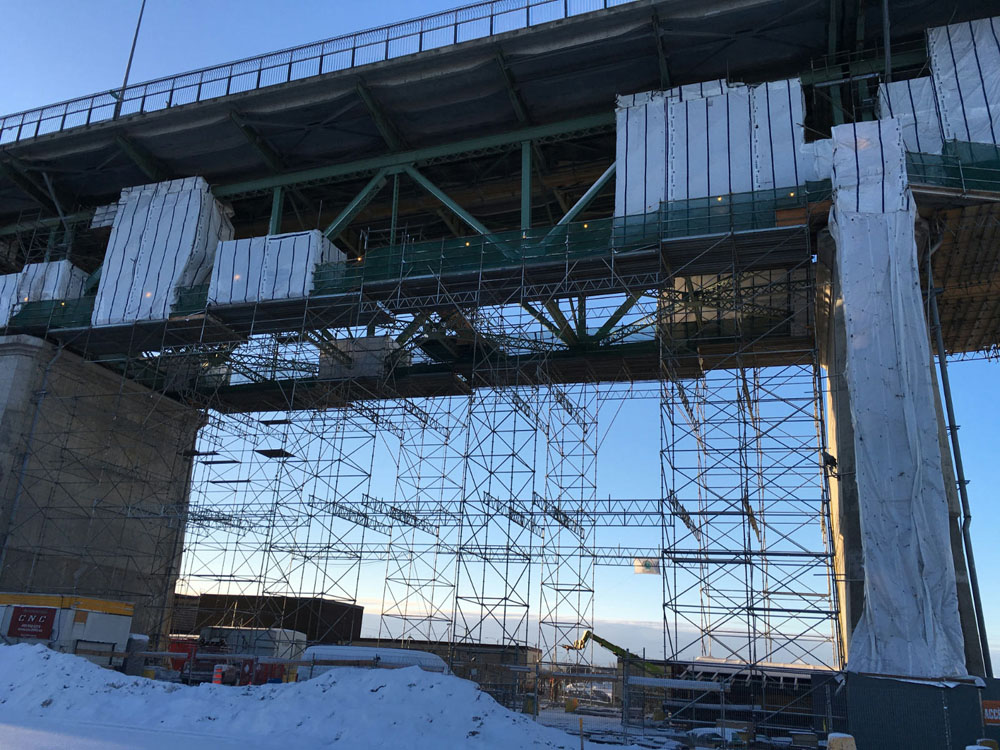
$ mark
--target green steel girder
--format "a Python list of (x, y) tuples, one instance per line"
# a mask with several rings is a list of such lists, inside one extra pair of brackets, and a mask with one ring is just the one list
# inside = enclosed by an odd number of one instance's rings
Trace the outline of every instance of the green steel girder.
[(406, 142), (393, 122), (388, 116), (381, 105), (363, 82), (358, 82), (356, 89), (358, 95), (372, 119), (380, 135), (392, 151), (398, 151), (406, 147)]
[(284, 195), (285, 189), (280, 186), (273, 188), (271, 214), (270, 214), (268, 234), (273, 235), (280, 234), (281, 230), (282, 218), (284, 206)]
[(84, 285), (84, 295), (95, 294), (98, 288), (100, 280), (102, 275), (103, 265), (101, 265), (92, 273), (87, 278)]
[(422, 174), (411, 165), (404, 165), (403, 170), (416, 182), (444, 205), (476, 232), (482, 235), (488, 235), (490, 232), (486, 227)]
[(530, 141), (524, 141), (521, 145), (521, 227), (522, 231), (530, 230), (532, 223), (532, 182), (531, 178), (532, 162), (532, 145)]
[(5, 162), (0, 160), (0, 174), (4, 175), (24, 193), (43, 208), (54, 213), (58, 213), (55, 204), (46, 187), (41, 184), (26, 171), (20, 168), (15, 160)]
[(429, 320), (429, 313), (422, 312), (415, 315), (413, 320), (407, 324), (399, 334), (395, 337), (395, 342), (401, 346), (407, 344), (419, 331), (424, 324)]
[(147, 150), (125, 135), (115, 135), (115, 141), (119, 148), (145, 175), (151, 182), (160, 182), (170, 179), (171, 172), (165, 164), (154, 156)]
[(354, 218), (369, 203), (385, 184), (390, 170), (386, 168), (378, 170), (365, 186), (324, 231), (324, 236), (332, 241), (347, 227)]
[[(883, 75), (885, 68), (884, 58), (873, 59), (859, 60), (832, 65), (803, 73), (801, 79), (803, 85), (814, 85), (828, 83), (846, 82), (853, 78), (875, 75)], [(915, 50), (906, 50), (894, 53), (891, 60), (893, 69), (911, 68), (919, 66), (925, 63), (927, 59), (926, 51), (921, 49)]]
[[(16, 235), (25, 232), (56, 227), (62, 225), (89, 222), (93, 216), (93, 210), (87, 210), (65, 215), (61, 220), (58, 216), (16, 223), (0, 227), (0, 236)], [(0, 161), (0, 171), (3, 171), (3, 165)]]
[(666, 51), (660, 29), (661, 29), (659, 17), (655, 8), (652, 13), (652, 27), (655, 38), (659, 65), (661, 88), (665, 90), (671, 87), (671, 79)]
[(524, 302), (520, 305), (539, 322), (551, 331), (555, 335), (559, 338), (565, 341), (563, 332), (551, 321), (547, 318), (536, 308), (532, 304), (527, 302)]
[(612, 162), (602, 175), (597, 179), (585, 193), (566, 213), (557, 223), (558, 227), (572, 222), (593, 200), (606, 185), (615, 174), (616, 170), (616, 162)]
[(544, 307), (551, 317), (555, 325), (555, 329), (559, 338), (564, 341), (567, 345), (572, 346), (578, 344), (579, 340), (573, 328), (562, 312), (557, 301), (550, 300), (544, 303)]
[(595, 332), (591, 338), (592, 341), (599, 342), (611, 333), (612, 330), (624, 316), (634, 308), (643, 295), (643, 292), (636, 292), (629, 295), (625, 300)]
[(526, 107), (521, 97), (517, 86), (505, 57), (501, 50), (497, 50), (496, 57), (498, 63), (504, 80), (506, 90), (517, 119), (522, 123), (527, 123), (531, 121)]
[(614, 126), (616, 116), (611, 111), (560, 122), (517, 129), (498, 134), (372, 157), (345, 163), (291, 172), (279, 175), (217, 186), (212, 189), (216, 197), (232, 197), (271, 190), (275, 187), (331, 181), (341, 178), (374, 172), (380, 169), (410, 165), (419, 166), (444, 159), (459, 158), (495, 149), (514, 146), (526, 141), (534, 141), (596, 130), (605, 130)]
[(282, 156), (260, 134), (239, 112), (231, 111), (230, 118), (243, 134), (267, 166), (274, 172), (281, 172), (284, 167)]

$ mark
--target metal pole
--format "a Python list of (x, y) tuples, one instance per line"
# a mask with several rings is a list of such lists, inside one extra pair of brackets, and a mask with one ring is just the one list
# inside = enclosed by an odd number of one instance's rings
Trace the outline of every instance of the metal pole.
[(273, 189), (272, 198), (272, 206), (269, 224), (268, 235), (274, 235), (280, 234), (284, 204), (284, 187), (278, 186)]
[(117, 119), (120, 115), (126, 88), (128, 84), (131, 69), (144, 11), (146, 0), (142, 0), (139, 14), (132, 42), (123, 82), (116, 105), (113, 119)]
[(947, 359), (936, 300), (938, 292), (935, 288), (931, 267), (930, 258), (928, 260), (929, 304), (938, 357), (938, 362), (948, 421), (948, 427), (962, 507), (962, 533), (977, 623), (985, 670), (987, 678), (992, 678), (993, 674), (976, 567), (975, 563), (970, 530), (972, 517), (958, 435), (947, 367)]
[(531, 227), (532, 222), (531, 183), (532, 155), (531, 150), (532, 146), (530, 141), (524, 141), (521, 145), (521, 225), (522, 233), (526, 233)]
[(396, 238), (398, 219), (399, 183), (399, 175), (397, 172), (394, 177), (392, 197), (391, 218), (389, 245), (393, 247), (396, 243)]

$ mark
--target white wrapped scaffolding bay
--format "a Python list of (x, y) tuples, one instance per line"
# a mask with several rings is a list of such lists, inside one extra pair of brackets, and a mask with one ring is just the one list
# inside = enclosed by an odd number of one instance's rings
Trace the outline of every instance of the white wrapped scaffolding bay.
[(865, 605), (850, 642), (848, 667), (851, 671), (931, 678), (965, 676), (966, 671), (938, 430), (930, 352), (920, 290), (914, 229), (915, 205), (906, 183), (905, 154), (900, 123), (893, 119), (836, 126), (833, 130), (833, 181), (835, 196), (829, 227), (836, 243), (836, 266), (841, 282), (847, 346), (845, 374), (851, 405), (865, 574)]
[(147, 320), (165, 320), (169, 315), (178, 288), (208, 283), (218, 242), (232, 239), (233, 228), (222, 206), (213, 197), (206, 182), (200, 176), (123, 189), (116, 213), (103, 267), (92, 319), (94, 325), (124, 324)]
[(799, 186), (806, 178), (799, 161), (804, 142), (804, 103), (799, 79), (791, 79), (753, 86), (718, 81), (659, 92), (654, 91), (617, 98), (617, 133), (616, 217), (655, 212), (661, 202)]
[(82, 295), (87, 276), (85, 272), (75, 266), (68, 260), (61, 260), (29, 264), (25, 265), (21, 272), (0, 276), (0, 327), (8, 324), (17, 307), (29, 302), (52, 300), (75, 299)]
[(1000, 35), (1000, 20), (993, 17), (928, 29), (928, 49), (945, 140), (955, 140), (980, 143), (1000, 144)]
[(884, 119), (895, 117), (899, 122), (902, 130), (902, 138), (907, 151), (930, 154), (941, 154), (943, 142), (940, 117), (932, 78), (925, 77), (882, 84), (879, 87), (879, 103), (880, 117)]
[(336, 262), (345, 263), (345, 255), (328, 241), (318, 229), (308, 231), (220, 242), (217, 248), (208, 296), (208, 304), (224, 305), (307, 297), (312, 289), (315, 266), (319, 263)]

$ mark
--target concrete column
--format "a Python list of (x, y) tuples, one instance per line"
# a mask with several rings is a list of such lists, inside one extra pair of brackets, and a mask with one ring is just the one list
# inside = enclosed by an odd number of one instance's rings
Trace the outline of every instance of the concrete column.
[(855, 471), (854, 434), (850, 411), (850, 402), (844, 375), (846, 360), (846, 338), (843, 319), (843, 301), (840, 293), (834, 258), (835, 245), (827, 232), (819, 238), (816, 284), (817, 311), (816, 318), (819, 360), (826, 377), (824, 404), (827, 452), (836, 460), (837, 466), (828, 468), (830, 495), (831, 534), (834, 557), (834, 570), (839, 604), (840, 654), (846, 663), (850, 639), (864, 606), (864, 564), (861, 537), (858, 490)]
[(35, 338), (20, 335), (0, 337), (0, 591), (73, 594), (127, 601), (136, 605), (133, 631), (158, 636), (167, 633), (174, 586), (178, 576), (195, 440), (203, 419), (201, 413), (123, 378), (120, 374)]

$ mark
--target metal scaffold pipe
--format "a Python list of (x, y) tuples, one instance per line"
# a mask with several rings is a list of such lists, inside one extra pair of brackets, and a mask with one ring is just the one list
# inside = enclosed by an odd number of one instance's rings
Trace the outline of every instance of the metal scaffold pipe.
[[(937, 302), (938, 292), (935, 288), (929, 253), (928, 264), (929, 306), (938, 358), (938, 363), (948, 422), (948, 430), (951, 442), (956, 474), (962, 509), (962, 532), (980, 643), (986, 676), (991, 679), (993, 674), (990, 654), (971, 536), (971, 522), (972, 516), (962, 458), (947, 366), (947, 360)], [(931, 254), (938, 248), (931, 248)]]

